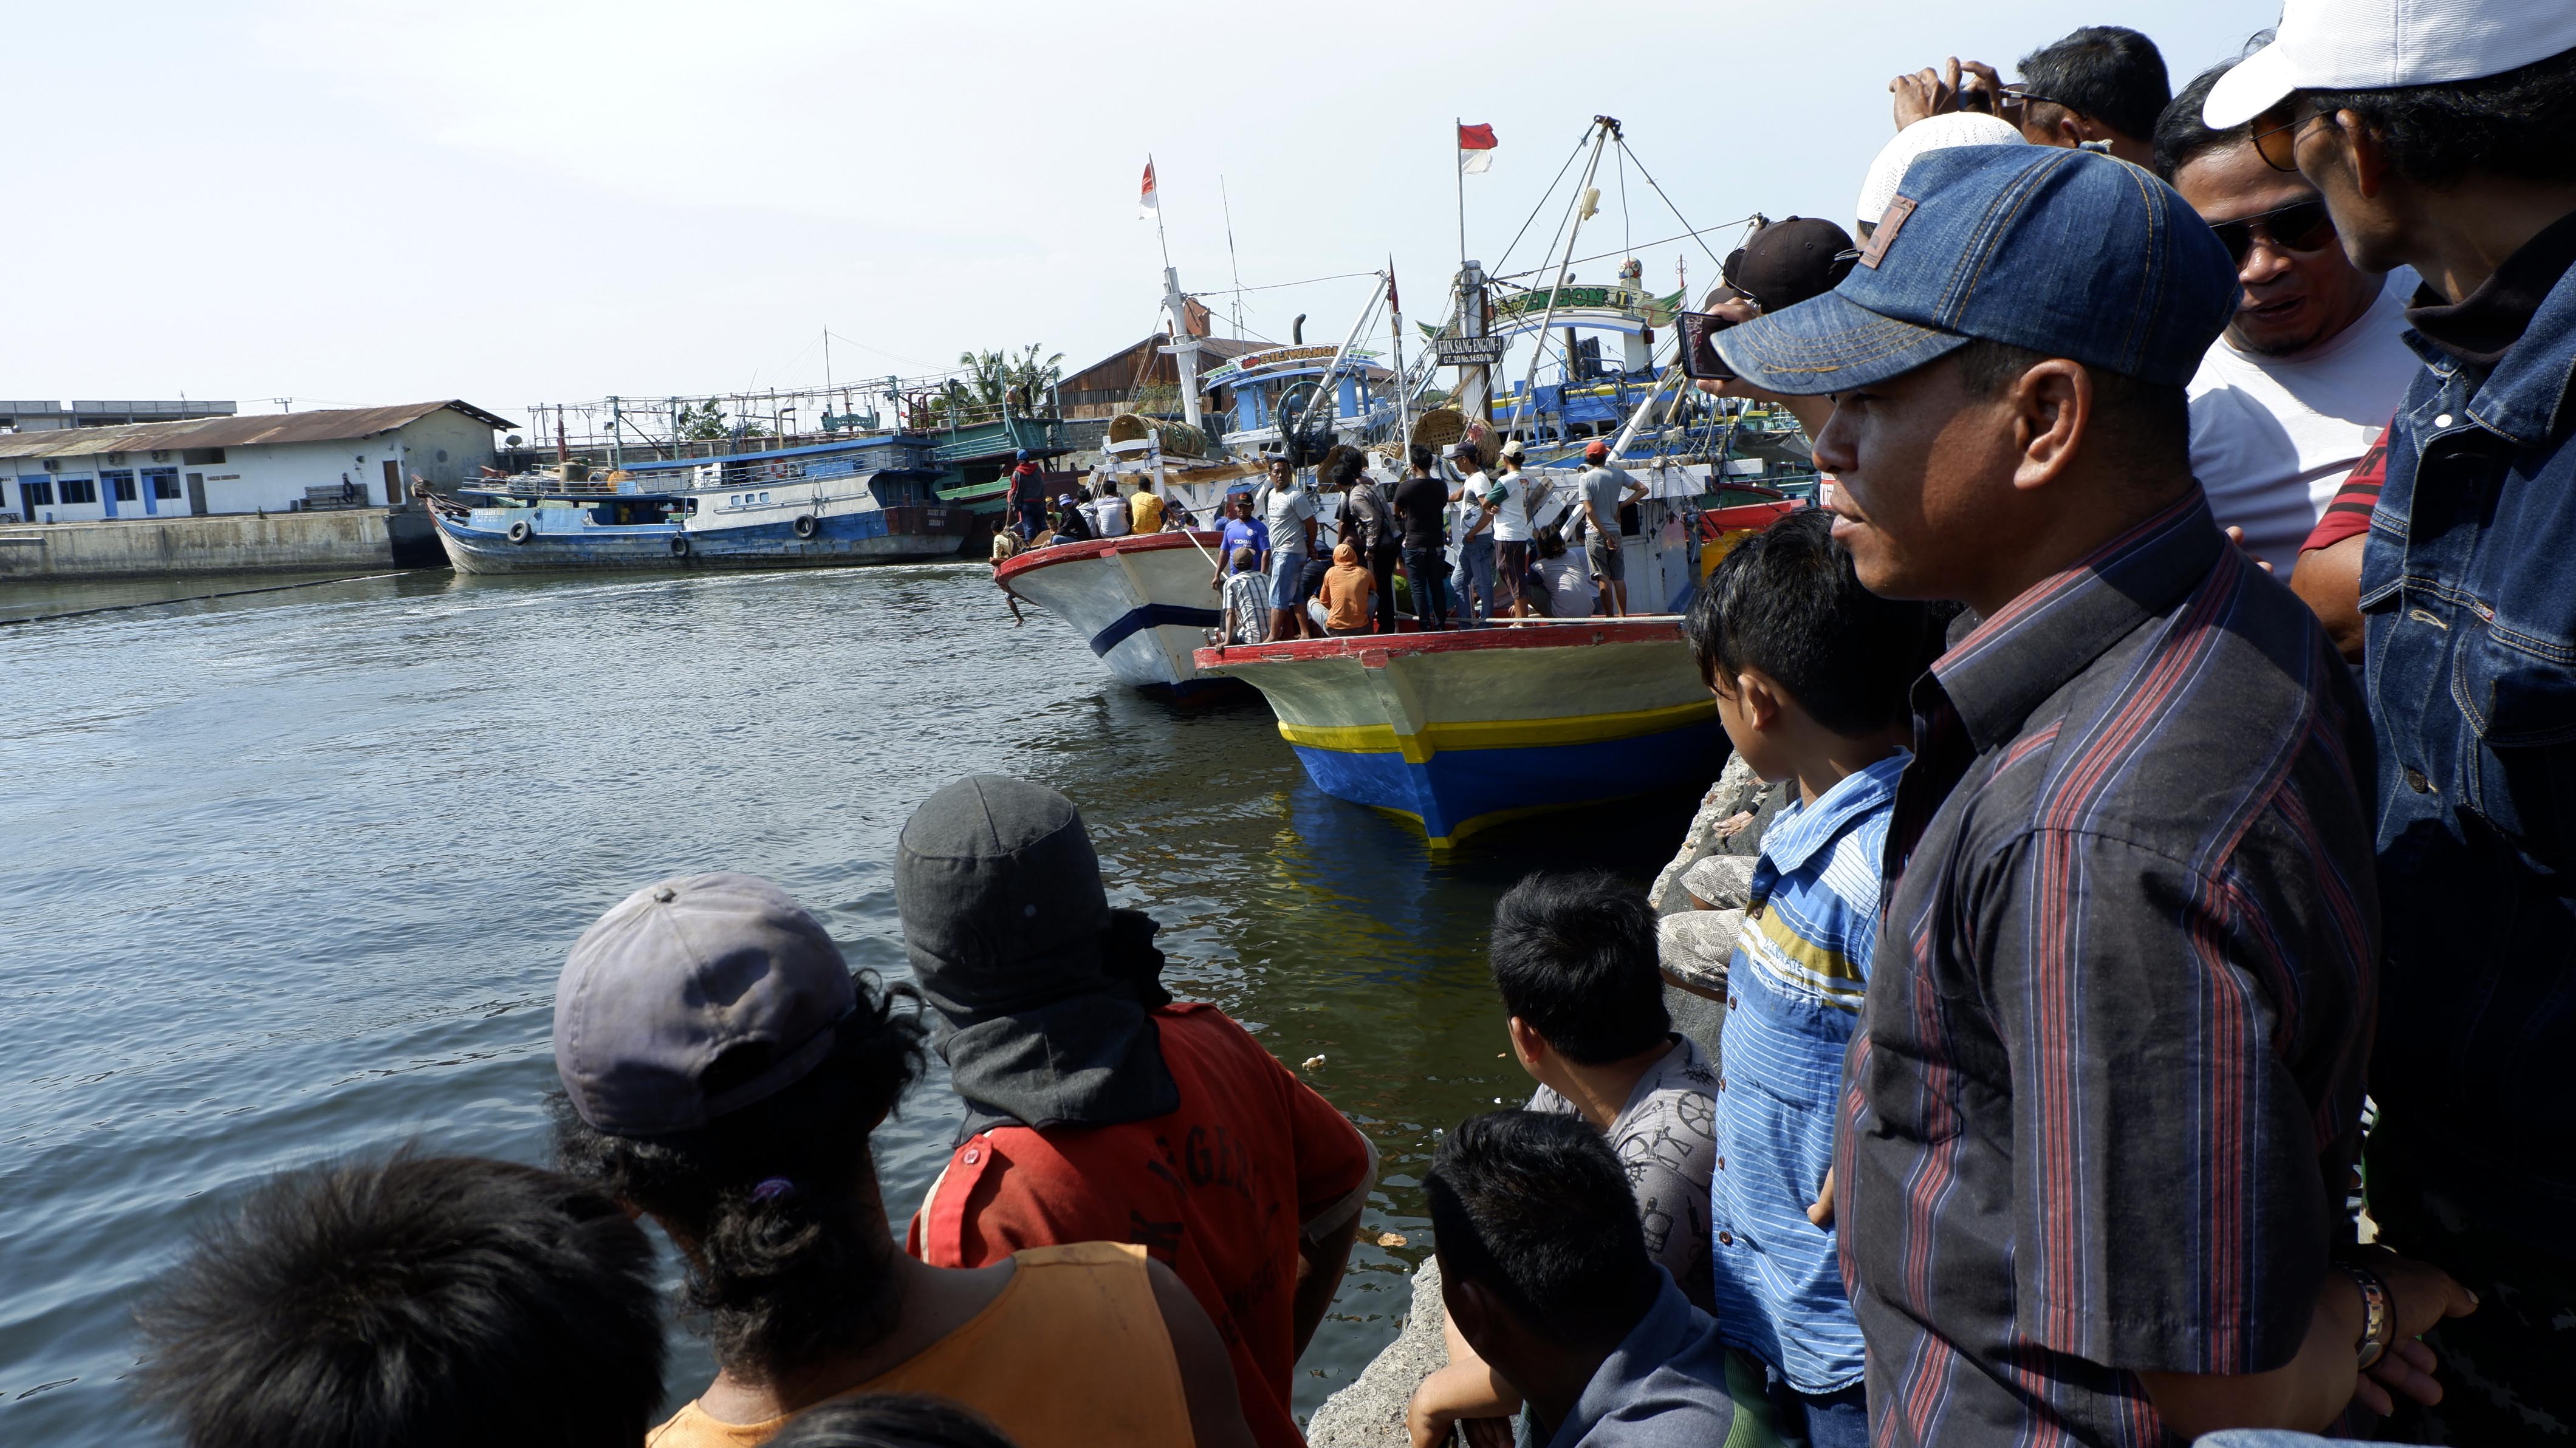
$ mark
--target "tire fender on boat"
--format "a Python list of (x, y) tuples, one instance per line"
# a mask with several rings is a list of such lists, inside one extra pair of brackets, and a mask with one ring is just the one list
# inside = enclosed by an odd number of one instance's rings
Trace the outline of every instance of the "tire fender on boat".
[(673, 556), (683, 558), (687, 557), (691, 550), (690, 542), (685, 534), (673, 535), (670, 541), (670, 551)]
[(524, 545), (532, 535), (531, 525), (524, 519), (510, 524), (507, 530), (507, 538), (514, 544)]
[(799, 515), (793, 521), (792, 527), (796, 536), (803, 539), (812, 539), (819, 530), (818, 520), (812, 515)]

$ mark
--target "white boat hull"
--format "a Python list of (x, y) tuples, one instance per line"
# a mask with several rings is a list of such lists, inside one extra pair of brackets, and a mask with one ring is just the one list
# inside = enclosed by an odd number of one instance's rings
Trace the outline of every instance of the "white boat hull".
[(1086, 642), (1115, 680), (1133, 687), (1176, 696), (1190, 694), (1227, 681), (1202, 678), (1193, 658), (1220, 621), (1218, 593), (1209, 586), (1220, 534), (1198, 529), (1061, 544), (1017, 555), (996, 568), (996, 585), (1066, 622)]

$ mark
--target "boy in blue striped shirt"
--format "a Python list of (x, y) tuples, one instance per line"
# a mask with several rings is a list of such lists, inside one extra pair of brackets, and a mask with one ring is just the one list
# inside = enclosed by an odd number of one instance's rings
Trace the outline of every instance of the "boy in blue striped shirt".
[(1725, 1005), (1712, 1189), (1713, 1289), (1724, 1340), (1761, 1364), (1783, 1435), (1825, 1448), (1868, 1443), (1862, 1336), (1841, 1281), (1832, 1226), (1832, 1159), (1843, 1059), (1856, 1024), (1879, 918), (1881, 854), (1910, 737), (1909, 686), (1939, 652), (1943, 617), (1931, 606), (1876, 598), (1859, 585), (1848, 553), (1831, 539), (1832, 514), (1812, 509), (1789, 515), (1738, 547), (1715, 569), (1684, 626), (1733, 747), (1764, 781), (1795, 780), (1796, 794), (1768, 827), (1723, 992)]

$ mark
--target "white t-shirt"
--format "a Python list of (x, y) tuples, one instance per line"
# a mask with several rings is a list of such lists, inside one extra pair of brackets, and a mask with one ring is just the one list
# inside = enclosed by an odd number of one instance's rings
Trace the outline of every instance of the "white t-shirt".
[(1130, 531), (1127, 502), (1114, 494), (1097, 499), (1092, 506), (1096, 532), (1102, 538), (1112, 538), (1126, 535)]
[(2303, 353), (2272, 358), (2242, 351), (2222, 336), (2189, 385), (2191, 462), (2219, 525), (2243, 527), (2248, 549), (2286, 578), (2303, 542), (2352, 468), (2385, 428), (2423, 361), (2400, 341), (2405, 303), (2419, 284), (2412, 269), (2398, 268), (2374, 305), (2342, 333)]
[(1309, 490), (1292, 482), (1288, 488), (1271, 487), (1266, 490), (1266, 523), (1274, 553), (1293, 553), (1304, 555), (1309, 552), (1303, 522), (1318, 515), (1315, 499)]
[(1494, 479), (1493, 487), (1504, 494), (1494, 518), (1493, 532), (1497, 542), (1529, 541), (1532, 536), (1527, 510), (1532, 479), (1525, 470)]
[(1539, 560), (1535, 567), (1551, 598), (1551, 617), (1570, 618), (1590, 616), (1598, 597), (1598, 589), (1589, 576), (1583, 555), (1579, 552), (1570, 552), (1556, 558)]
[[(1490, 546), (1495, 537), (1490, 523), (1477, 528), (1491, 480), (1481, 470), (1469, 475), (1463, 480), (1460, 500), (1454, 504), (1455, 524), (1451, 530), (1453, 544), (1462, 544), (1470, 541)], [(1477, 530), (1471, 540), (1468, 531), (1472, 528)]]

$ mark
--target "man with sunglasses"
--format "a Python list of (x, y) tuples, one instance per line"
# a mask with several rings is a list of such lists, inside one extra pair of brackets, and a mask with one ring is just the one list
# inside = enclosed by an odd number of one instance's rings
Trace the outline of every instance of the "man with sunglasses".
[(2370, 712), (2377, 734), (2377, 844), (2387, 946), (2370, 1085), (2382, 1115), (2366, 1149), (2370, 1209), (2384, 1241), (2443, 1266), (2483, 1299), (2481, 1310), (2430, 1335), (2445, 1365), (2440, 1406), (2395, 1426), (2409, 1440), (2485, 1444), (2576, 1441), (2576, 1074), (2576, 577), (2576, 403), (2576, 144), (2576, 5), (2554, 0), (2288, 0), (2276, 38), (2213, 88), (2203, 117), (2213, 128), (2247, 124), (2265, 161), (2298, 170), (2326, 200), (2345, 248), (2364, 269), (2410, 264), (2422, 275), (2406, 340), (2425, 362), (2395, 413), (2359, 579)]
[(2219, 525), (2241, 529), (2243, 545), (2285, 580), (2336, 490), (2380, 433), (2421, 363), (2402, 343), (2404, 300), (2416, 283), (2411, 269), (2388, 274), (2359, 270), (2345, 255), (2323, 202), (2301, 177), (2271, 169), (2255, 151), (2248, 127), (2212, 130), (2199, 119), (2208, 93), (2230, 66), (2222, 64), (2196, 77), (2167, 109), (2156, 128), (2156, 168), (2212, 227), (2235, 262), (2242, 293), (2235, 317), (2190, 384), (2192, 464)]

